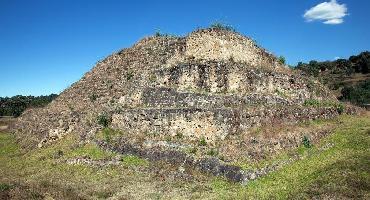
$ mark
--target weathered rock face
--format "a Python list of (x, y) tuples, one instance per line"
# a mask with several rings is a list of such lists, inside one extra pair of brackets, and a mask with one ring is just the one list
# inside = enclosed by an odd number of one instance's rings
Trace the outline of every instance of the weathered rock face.
[(97, 122), (97, 116), (104, 114), (112, 118), (111, 127), (127, 133), (131, 137), (142, 134), (156, 135), (159, 141), (165, 136), (181, 135), (186, 138), (186, 143), (190, 144), (203, 138), (210, 143), (227, 139), (229, 135), (247, 132), (250, 128), (271, 123), (294, 123), (304, 120), (320, 118), (330, 118), (339, 114), (334, 107), (317, 108), (301, 106), (305, 100), (312, 99), (336, 101), (329, 91), (317, 82), (310, 81), (280, 64), (274, 56), (254, 44), (252, 40), (234, 32), (215, 29), (205, 29), (193, 32), (186, 37), (149, 37), (140, 41), (132, 47), (113, 54), (100, 62), (79, 81), (75, 83), (45, 108), (28, 110), (19, 118), (15, 128), (22, 144), (29, 147), (40, 146), (53, 142), (72, 132), (80, 134), (84, 138), (94, 135), (101, 127)]
[[(177, 57), (177, 61), (182, 61), (186, 58), (191, 58), (197, 60), (211, 60), (218, 61), (233, 60), (233, 61), (245, 63), (251, 66), (263, 66), (278, 67), (279, 65), (276, 58), (262, 49), (257, 46), (252, 40), (246, 37), (236, 33), (231, 34), (227, 34), (223, 31), (210, 31), (207, 29), (197, 31), (189, 35), (186, 39), (186, 46), (181, 56), (181, 54)], [(182, 59), (178, 59), (179, 56)]]

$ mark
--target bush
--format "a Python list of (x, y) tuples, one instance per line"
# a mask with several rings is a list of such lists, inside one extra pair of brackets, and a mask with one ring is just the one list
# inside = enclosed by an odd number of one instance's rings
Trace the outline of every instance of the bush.
[(311, 148), (312, 146), (312, 145), (308, 137), (306, 136), (304, 136), (302, 140), (302, 144), (303, 144), (305, 148)]
[(286, 64), (286, 60), (284, 56), (279, 56), (278, 60), (280, 64), (285, 65)]
[(126, 78), (127, 80), (131, 80), (134, 76), (133, 71), (131, 71), (129, 70), (126, 74)]
[(336, 105), (337, 111), (340, 115), (341, 114), (344, 112), (345, 106), (344, 105), (339, 103), (339, 104)]
[(320, 67), (318, 62), (313, 60), (314, 61), (310, 61), (307, 65), (306, 63), (299, 62), (296, 68), (301, 70), (309, 75), (311, 75), (317, 77), (319, 75), (320, 71)]
[(218, 151), (217, 151), (214, 149), (210, 149), (207, 153), (207, 155), (211, 156), (215, 156), (218, 155)]
[(158, 30), (155, 32), (155, 36), (158, 37), (162, 36), (161, 32)]
[(355, 86), (349, 86), (345, 87), (341, 90), (341, 94), (342, 96), (340, 98), (341, 100), (348, 101), (354, 104), (362, 106), (364, 104), (369, 104), (370, 102), (370, 80), (368, 80), (363, 83), (359, 84)]
[(97, 99), (98, 96), (95, 94), (93, 94), (89, 96), (90, 101), (93, 102)]
[(194, 154), (196, 154), (197, 150), (197, 148), (193, 147), (195, 148), (190, 148), (189, 151), (189, 153)]
[(151, 74), (149, 77), (150, 82), (155, 82), (157, 80), (157, 76), (155, 74)]
[(10, 189), (12, 187), (10, 185), (2, 183), (0, 183), (0, 192), (2, 192)]
[(178, 139), (182, 139), (184, 137), (182, 133), (178, 131), (177, 133), (176, 131), (176, 136)]
[(104, 127), (108, 127), (111, 122), (111, 117), (110, 117), (105, 114), (101, 114), (103, 115), (99, 115), (97, 118), (97, 120), (98, 124)]
[(207, 144), (207, 143), (204, 137), (202, 137), (199, 142), (199, 146), (206, 146)]

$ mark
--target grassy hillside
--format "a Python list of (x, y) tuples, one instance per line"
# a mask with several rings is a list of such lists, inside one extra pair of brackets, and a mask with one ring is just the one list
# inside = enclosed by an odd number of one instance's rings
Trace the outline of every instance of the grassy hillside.
[[(194, 172), (192, 179), (165, 176), (172, 167), (164, 164), (158, 169), (158, 163), (154, 164), (134, 156), (121, 156), (110, 152), (102, 151), (92, 144), (84, 145), (76, 144), (76, 137), (71, 135), (52, 146), (27, 152), (23, 152), (18, 148), (14, 136), (4, 132), (0, 134), (0, 187), (0, 199), (41, 199), (47, 197), (52, 197), (56, 199), (104, 199), (110, 197), (114, 199), (257, 199), (310, 199), (316, 197), (322, 199), (370, 199), (370, 112), (362, 116), (341, 116), (334, 120), (312, 122), (306, 126), (325, 124), (331, 124), (337, 126), (334, 132), (319, 143), (308, 148), (303, 145), (296, 149), (281, 154), (273, 158), (269, 158), (260, 162), (270, 162), (279, 158), (299, 155), (300, 159), (260, 179), (250, 182), (246, 185), (242, 185), (228, 182), (223, 179), (209, 176)], [(80, 164), (71, 165), (64, 161), (78, 157), (88, 157), (98, 160), (110, 159), (120, 157), (118, 165), (108, 166), (95, 166)]]
[[(360, 105), (370, 103), (370, 91), (369, 87), (370, 83), (370, 52), (366, 51), (358, 55), (352, 56), (347, 59), (340, 59), (333, 61), (329, 61), (319, 62), (314, 60), (307, 63), (299, 63), (295, 68), (300, 70), (307, 75), (315, 77), (321, 82), (327, 86), (335, 93), (337, 97), (345, 101), (349, 101), (355, 104)], [(349, 95), (348, 91), (350, 90), (354, 90)]]

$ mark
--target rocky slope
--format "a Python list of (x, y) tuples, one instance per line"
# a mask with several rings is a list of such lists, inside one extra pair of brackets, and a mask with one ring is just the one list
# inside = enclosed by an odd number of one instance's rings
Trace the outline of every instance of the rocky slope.
[[(189, 152), (193, 153), (189, 162), (203, 168), (214, 164), (217, 169), (216, 175), (221, 173), (219, 166), (230, 166), (219, 162), (204, 163), (201, 159), (205, 157), (217, 157), (214, 153), (208, 153), (216, 148), (218, 157), (233, 157), (229, 152), (234, 148), (234, 155), (258, 157), (264, 151), (273, 151), (298, 145), (304, 134), (309, 134), (312, 139), (319, 138), (319, 134), (311, 132), (294, 132), (283, 135), (270, 136), (262, 135), (255, 137), (251, 135), (258, 127), (291, 124), (319, 118), (331, 118), (346, 110), (338, 106), (337, 100), (326, 88), (316, 81), (310, 80), (280, 64), (276, 57), (259, 47), (250, 39), (238, 33), (220, 29), (202, 29), (193, 32), (185, 37), (156, 36), (144, 38), (130, 48), (124, 49), (98, 62), (96, 66), (45, 108), (28, 110), (19, 117), (14, 129), (23, 148), (42, 147), (62, 138), (68, 134), (79, 134), (82, 142), (97, 142), (101, 147), (125, 153), (136, 154), (152, 160), (164, 159), (169, 160), (176, 157), (185, 162), (189, 156)], [(112, 132), (120, 133), (108, 141), (98, 137), (101, 132), (108, 129), (98, 123), (98, 118), (104, 120)], [(309, 104), (313, 100), (324, 103)]]

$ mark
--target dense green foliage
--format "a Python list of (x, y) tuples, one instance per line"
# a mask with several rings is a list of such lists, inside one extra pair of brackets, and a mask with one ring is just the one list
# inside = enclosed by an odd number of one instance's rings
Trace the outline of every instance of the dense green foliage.
[(42, 107), (45, 106), (58, 96), (59, 95), (53, 94), (46, 96), (36, 96), (38, 97), (32, 96), (25, 96), (19, 95), (11, 97), (0, 97), (0, 116), (12, 116), (17, 117), (22, 114), (22, 112), (28, 108), (38, 107)]
[(350, 75), (353, 73), (361, 73), (366, 74), (370, 72), (370, 53), (369, 51), (365, 51), (356, 56), (352, 56), (348, 59), (338, 59), (334, 61), (328, 61), (320, 62), (313, 60), (308, 63), (305, 63), (299, 62), (296, 68), (301, 70), (306, 73), (310, 75), (317, 76), (322, 72), (327, 71), (332, 74), (341, 74)]
[(344, 87), (341, 91), (342, 97), (341, 95), (341, 100), (348, 101), (355, 104), (359, 105), (368, 104), (370, 103), (370, 80), (368, 80), (363, 83), (359, 84), (358, 85), (354, 87), (352, 86), (348, 86)]
[(321, 83), (325, 84), (329, 89), (336, 91), (337, 95), (340, 100), (347, 101), (361, 106), (361, 105), (370, 103), (370, 84), (369, 80), (370, 66), (370, 51), (365, 51), (358, 55), (349, 57), (349, 59), (339, 59), (334, 61), (330, 61), (320, 62), (314, 60), (307, 63), (298, 63), (296, 68), (308, 75), (313, 76), (318, 79)]

